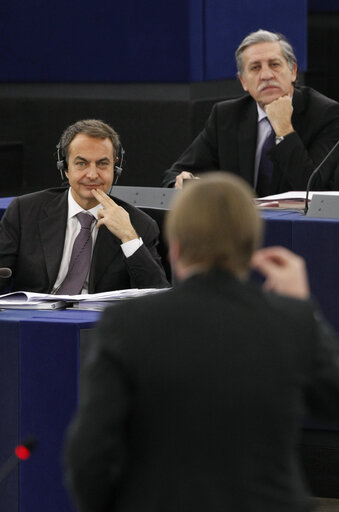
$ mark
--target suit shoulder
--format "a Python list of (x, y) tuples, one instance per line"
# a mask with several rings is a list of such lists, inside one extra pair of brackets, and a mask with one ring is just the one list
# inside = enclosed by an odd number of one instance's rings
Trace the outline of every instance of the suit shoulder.
[(245, 109), (253, 107), (255, 103), (251, 96), (248, 94), (244, 94), (244, 95), (222, 101), (215, 104), (213, 108), (219, 113), (230, 112), (234, 111), (235, 112)]
[(38, 211), (46, 205), (48, 205), (54, 200), (58, 198), (62, 198), (65, 193), (67, 189), (62, 187), (58, 188), (53, 188), (22, 195), (14, 198), (11, 202), (6, 210), (5, 214), (12, 212), (16, 210), (21, 211), (24, 216), (27, 212), (30, 216), (33, 211)]
[(56, 188), (52, 188), (39, 191), (31, 193), (16, 197), (13, 201), (15, 201), (23, 205), (30, 204), (39, 203), (44, 204), (42, 203), (47, 203), (53, 199), (58, 197), (62, 197), (66, 192), (67, 188), (61, 187)]
[(313, 112), (317, 110), (322, 111), (327, 111), (331, 112), (335, 117), (338, 116), (339, 110), (339, 103), (333, 99), (330, 98), (312, 88), (304, 86), (302, 86), (295, 89), (296, 95), (301, 95), (305, 104), (306, 108), (308, 108)]
[(302, 300), (295, 298), (281, 295), (273, 293), (263, 293), (266, 299), (268, 305), (271, 310), (276, 311), (281, 315), (293, 322), (299, 323), (303, 325), (308, 320), (313, 319), (314, 315), (314, 307), (311, 301), (307, 300)]

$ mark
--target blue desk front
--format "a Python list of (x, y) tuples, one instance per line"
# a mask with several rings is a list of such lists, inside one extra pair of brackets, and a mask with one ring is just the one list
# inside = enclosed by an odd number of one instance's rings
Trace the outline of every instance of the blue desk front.
[(81, 343), (98, 318), (99, 313), (67, 310), (63, 311), (21, 311), (9, 310), (0, 312), (0, 408), (1, 412), (0, 431), (0, 467), (9, 458), (18, 442), (29, 436), (34, 436), (37, 441), (37, 448), (30, 459), (22, 463), (0, 483), (0, 510), (6, 512), (69, 512), (74, 510), (63, 486), (61, 459), (61, 449), (66, 428), (75, 409), (78, 399), (78, 391)]
[(309, 218), (300, 213), (295, 213), (283, 211), (262, 211), (262, 216), (265, 220), (265, 245), (282, 245), (292, 250), (305, 258), (312, 292), (318, 301), (326, 317), (339, 333), (339, 219), (327, 219)]

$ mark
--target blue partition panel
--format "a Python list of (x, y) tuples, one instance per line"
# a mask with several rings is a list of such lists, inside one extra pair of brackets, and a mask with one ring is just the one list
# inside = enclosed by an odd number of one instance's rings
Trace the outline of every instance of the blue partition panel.
[(287, 33), (295, 47), (302, 69), (306, 68), (306, 42), (307, 0), (231, 0), (144, 0), (102, 0), (98, 2), (83, 0), (48, 2), (33, 0), (1, 0), (0, 5), (0, 38), (1, 54), (0, 81), (7, 82), (189, 82), (230, 78), (235, 77), (234, 50), (245, 34), (260, 27)]

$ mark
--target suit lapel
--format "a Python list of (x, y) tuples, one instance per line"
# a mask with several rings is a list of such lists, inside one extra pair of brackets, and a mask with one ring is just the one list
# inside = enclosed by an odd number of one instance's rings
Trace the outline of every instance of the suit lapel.
[(303, 127), (301, 125), (301, 117), (300, 115), (303, 111), (305, 107), (303, 94), (302, 94), (301, 90), (297, 89), (295, 89), (293, 94), (293, 98), (292, 102), (293, 106), (292, 123), (294, 130), (298, 133), (304, 133)]
[(56, 279), (62, 258), (67, 220), (68, 205), (67, 200), (68, 189), (64, 193), (57, 197), (44, 207), (42, 211), (42, 217), (39, 223), (39, 228), (44, 257), (48, 275), (50, 286), (52, 286)]
[(108, 230), (105, 226), (100, 226), (93, 253), (89, 278), (89, 290), (92, 294), (96, 287), (97, 283), (117, 256), (121, 253), (121, 241)]
[(254, 170), (257, 136), (257, 131), (258, 127), (256, 102), (252, 101), (239, 126), (238, 139), (239, 169), (239, 174), (249, 183), (253, 186), (254, 182)]

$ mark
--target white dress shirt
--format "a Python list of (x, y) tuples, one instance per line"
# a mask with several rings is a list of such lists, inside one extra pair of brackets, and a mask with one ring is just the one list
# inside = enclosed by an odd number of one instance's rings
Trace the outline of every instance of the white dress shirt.
[[(52, 293), (57, 293), (58, 289), (67, 275), (73, 246), (75, 240), (80, 231), (81, 227), (80, 223), (76, 216), (78, 213), (83, 212), (91, 214), (96, 219), (92, 224), (91, 232), (92, 240), (92, 255), (98, 232), (97, 226), (98, 216), (98, 210), (102, 207), (101, 203), (89, 210), (84, 210), (73, 198), (70, 187), (68, 193), (68, 213), (63, 253), (58, 275), (54, 285)], [(126, 258), (130, 257), (143, 243), (142, 239), (139, 238), (120, 244)], [(89, 273), (88, 273), (81, 293), (88, 293), (88, 281)]]

